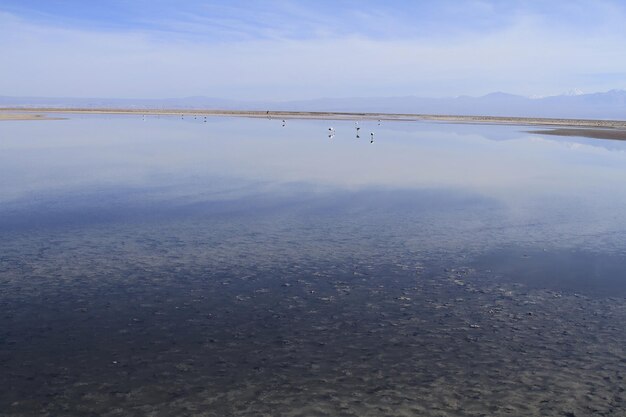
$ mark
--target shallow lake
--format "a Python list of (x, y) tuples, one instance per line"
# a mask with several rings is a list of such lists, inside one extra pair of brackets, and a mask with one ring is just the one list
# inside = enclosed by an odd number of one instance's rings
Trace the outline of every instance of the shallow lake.
[(395, 121), (286, 120), (181, 116), (67, 116), (65, 120), (0, 122), (0, 385), (0, 415), (317, 416), (417, 415), (448, 416), (550, 415), (559, 416), (626, 416), (626, 142), (530, 134), (525, 126), (494, 126)]

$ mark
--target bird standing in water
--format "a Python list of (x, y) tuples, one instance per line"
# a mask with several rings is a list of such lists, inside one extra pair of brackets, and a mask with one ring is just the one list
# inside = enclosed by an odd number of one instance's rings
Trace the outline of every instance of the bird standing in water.
[(370, 134), (370, 143), (373, 143), (374, 139), (374, 134), (372, 131)]

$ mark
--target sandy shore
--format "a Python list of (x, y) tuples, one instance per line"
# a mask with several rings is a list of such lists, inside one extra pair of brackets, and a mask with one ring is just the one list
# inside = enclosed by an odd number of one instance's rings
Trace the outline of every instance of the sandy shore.
[(58, 120), (62, 118), (56, 117), (49, 117), (43, 114), (28, 112), (30, 113), (21, 113), (5, 112), (0, 110), (0, 121), (11, 120)]
[(519, 125), (548, 126), (591, 127), (598, 128), (621, 128), (626, 129), (626, 120), (604, 120), (582, 119), (548, 118), (514, 117), (492, 116), (414, 114), (384, 113), (340, 112), (270, 111), (220, 110), (184, 109), (122, 109), (100, 108), (43, 108), (0, 108), (0, 118), (17, 111), (24, 115), (35, 113), (105, 114), (188, 115), (224, 116), (285, 118), (296, 119), (358, 119), (424, 121), (455, 122), (462, 123), (509, 124)]
[(593, 138), (602, 139), (622, 140), (626, 140), (626, 129), (604, 128), (593, 129), (591, 128), (558, 128), (554, 129), (550, 129), (529, 131), (528, 133), (562, 136), (572, 136)]

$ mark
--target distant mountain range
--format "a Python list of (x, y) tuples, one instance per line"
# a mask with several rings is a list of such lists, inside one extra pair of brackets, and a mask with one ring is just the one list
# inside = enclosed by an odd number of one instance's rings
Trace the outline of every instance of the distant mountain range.
[(71, 107), (92, 108), (179, 109), (263, 110), (360, 112), (465, 115), (517, 116), (524, 117), (582, 118), (626, 120), (626, 90), (612, 90), (605, 92), (582, 94), (577, 91), (555, 96), (532, 98), (500, 92), (496, 92), (478, 97), (462, 96), (451, 98), (424, 98), (415, 96), (393, 97), (327, 98), (311, 100), (275, 102), (229, 100), (199, 96), (174, 99), (125, 99), (14, 97), (0, 96), (0, 107), (44, 107), (67, 108)]

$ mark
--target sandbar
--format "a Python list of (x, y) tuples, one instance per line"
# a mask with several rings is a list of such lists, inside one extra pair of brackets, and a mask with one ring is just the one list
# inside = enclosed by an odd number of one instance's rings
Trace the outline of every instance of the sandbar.
[(50, 117), (46, 115), (37, 113), (14, 113), (10, 112), (0, 111), (0, 121), (4, 121), (11, 120), (15, 121), (17, 120), (21, 121), (26, 120), (58, 120), (62, 118), (57, 117)]
[(549, 129), (528, 131), (528, 133), (549, 135), (564, 136), (586, 137), (599, 139), (622, 140), (626, 140), (626, 130), (622, 129), (600, 128), (596, 129), (588, 128), (557, 128), (555, 129)]

